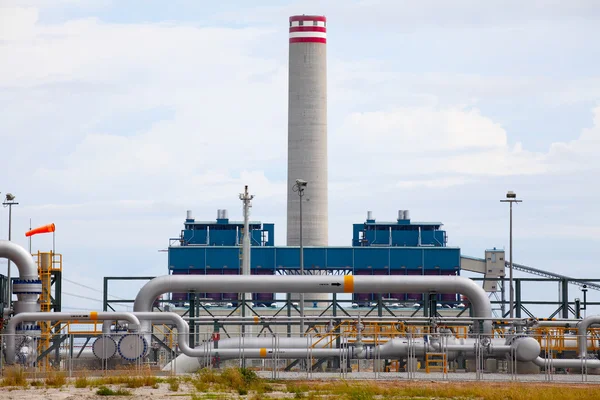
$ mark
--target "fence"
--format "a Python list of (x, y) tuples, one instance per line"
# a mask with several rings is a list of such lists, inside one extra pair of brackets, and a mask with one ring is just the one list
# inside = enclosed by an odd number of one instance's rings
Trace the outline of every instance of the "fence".
[[(177, 333), (171, 332), (171, 337), (157, 337), (155, 331), (139, 333), (115, 333), (86, 338), (71, 334), (61, 336), (48, 348), (42, 348), (42, 340), (38, 337), (19, 334), (15, 336), (15, 360), (7, 360), (6, 335), (0, 337), (5, 352), (0, 355), (0, 366), (3, 375), (9, 363), (22, 365), (29, 377), (36, 378), (51, 370), (60, 370), (70, 377), (85, 373), (89, 375), (153, 373), (159, 375), (168, 375), (208, 368), (218, 369), (231, 366), (255, 369), (261, 377), (276, 379), (415, 379), (447, 381), (497, 381), (580, 382), (600, 383), (600, 369), (589, 367), (586, 360), (577, 357), (578, 336), (571, 334), (558, 336), (551, 333), (526, 336), (534, 339), (539, 346), (539, 356), (549, 361), (540, 367), (531, 361), (537, 350), (530, 338), (527, 350), (513, 344), (523, 338), (524, 334), (490, 338), (482, 335), (462, 334), (458, 337), (451, 333), (407, 332), (402, 336), (377, 333), (361, 336), (332, 332), (291, 337), (285, 335), (266, 333), (259, 338), (251, 334), (216, 340), (213, 335), (196, 335), (200, 357), (180, 356)], [(578, 360), (567, 369), (554, 366), (560, 359)], [(585, 338), (591, 353), (597, 348), (597, 339), (591, 336)], [(525, 352), (529, 359), (521, 360)]]

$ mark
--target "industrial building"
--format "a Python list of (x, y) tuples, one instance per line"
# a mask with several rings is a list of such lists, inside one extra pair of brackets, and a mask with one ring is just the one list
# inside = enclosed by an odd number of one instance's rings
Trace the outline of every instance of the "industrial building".
[[(412, 222), (408, 210), (400, 210), (396, 221), (378, 222), (369, 211), (365, 222), (353, 224), (353, 236), (347, 240), (353, 245), (347, 247), (331, 246), (307, 246), (303, 248), (305, 274), (366, 275), (459, 275), (461, 256), (459, 247), (447, 247), (447, 236), (440, 222)], [(175, 275), (240, 275), (243, 231), (243, 221), (229, 221), (227, 210), (218, 210), (216, 221), (196, 221), (189, 210), (179, 238), (171, 239), (168, 251), (168, 272)], [(274, 246), (274, 224), (252, 221), (249, 225), (249, 234), (251, 241), (251, 275), (291, 275), (299, 273), (300, 248), (296, 246)], [(238, 293), (201, 293), (197, 294), (208, 302), (222, 303), (237, 302)], [(422, 293), (384, 293), (383, 297), (400, 302), (416, 302), (422, 300)], [(271, 306), (275, 299), (273, 293), (254, 293), (253, 298), (255, 304)], [(377, 300), (376, 294), (354, 294), (354, 302), (361, 306)], [(456, 294), (440, 294), (437, 300), (446, 304), (453, 304), (457, 301)], [(173, 301), (177, 303), (188, 301), (188, 293), (173, 294)]]

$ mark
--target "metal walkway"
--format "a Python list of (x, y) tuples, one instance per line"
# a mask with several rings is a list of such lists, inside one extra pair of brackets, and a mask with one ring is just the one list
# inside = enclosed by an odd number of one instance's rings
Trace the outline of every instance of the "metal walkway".
[[(570, 277), (547, 271), (542, 270), (531, 267), (526, 266), (521, 264), (513, 263), (513, 269), (547, 278), (554, 278), (564, 280), (566, 280), (570, 283), (582, 287), (585, 285), (588, 289), (596, 290), (600, 291), (600, 285), (595, 283), (588, 282), (580, 280)], [(510, 265), (510, 262), (506, 262), (505, 264), (508, 269)]]

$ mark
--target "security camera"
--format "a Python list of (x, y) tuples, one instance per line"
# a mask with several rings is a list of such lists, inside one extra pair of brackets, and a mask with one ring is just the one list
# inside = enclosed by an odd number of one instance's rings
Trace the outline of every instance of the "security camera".
[(516, 194), (512, 191), (508, 191), (506, 195), (506, 198), (516, 198)]
[(298, 186), (305, 187), (307, 186), (307, 181), (300, 179), (296, 179), (296, 183)]

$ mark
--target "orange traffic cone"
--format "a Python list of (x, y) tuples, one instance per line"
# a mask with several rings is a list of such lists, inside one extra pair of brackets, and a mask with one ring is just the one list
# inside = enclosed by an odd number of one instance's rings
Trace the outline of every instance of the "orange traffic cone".
[(26, 237), (29, 237), (37, 234), (54, 232), (55, 231), (55, 227), (54, 223), (53, 223), (33, 229), (25, 233)]

